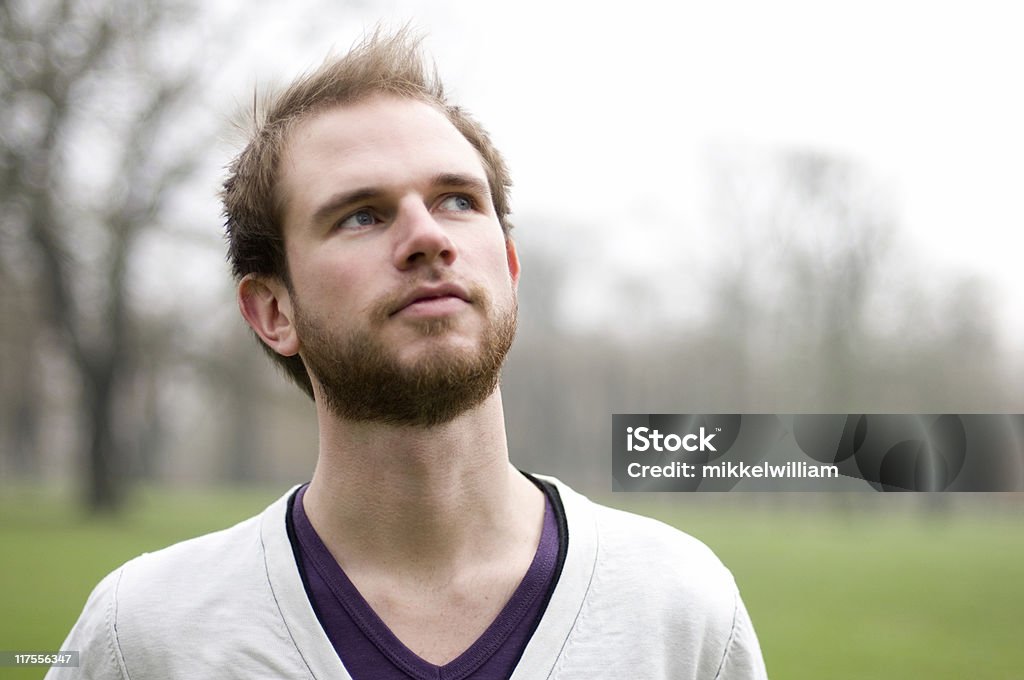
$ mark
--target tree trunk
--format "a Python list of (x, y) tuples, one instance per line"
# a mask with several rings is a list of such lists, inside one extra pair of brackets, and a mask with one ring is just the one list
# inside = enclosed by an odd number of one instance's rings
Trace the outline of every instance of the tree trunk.
[(123, 500), (122, 487), (122, 452), (119, 451), (114, 420), (114, 386), (116, 379), (116, 369), (106, 360), (88, 371), (84, 386), (83, 397), (85, 404), (84, 414), (88, 421), (86, 425), (88, 432), (87, 449), (81, 459), (88, 465), (82, 477), (85, 484), (84, 495), (87, 508), (94, 513), (110, 513), (119, 509)]

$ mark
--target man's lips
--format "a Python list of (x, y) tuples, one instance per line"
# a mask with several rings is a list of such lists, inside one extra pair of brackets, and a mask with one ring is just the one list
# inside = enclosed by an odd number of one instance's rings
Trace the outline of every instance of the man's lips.
[(392, 316), (402, 312), (412, 312), (428, 314), (437, 313), (441, 314), (455, 311), (464, 305), (470, 303), (470, 295), (463, 287), (452, 283), (419, 286), (401, 297), (391, 313)]

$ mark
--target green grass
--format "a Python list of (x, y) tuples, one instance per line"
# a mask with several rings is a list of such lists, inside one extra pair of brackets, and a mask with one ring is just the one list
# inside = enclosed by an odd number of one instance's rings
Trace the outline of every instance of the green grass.
[[(717, 495), (711, 498), (673, 497), (666, 502), (634, 494), (616, 494), (611, 500), (661, 518), (706, 541), (734, 572), (758, 631), (773, 679), (805, 678), (1024, 678), (1024, 521), (1021, 511), (988, 512), (966, 508), (937, 515), (880, 500), (882, 495), (861, 497), (875, 510), (833, 508), (823, 503), (800, 506), (742, 502), (743, 494)], [(71, 503), (40, 490), (0, 488), (0, 650), (57, 650), (97, 580), (128, 558), (188, 537), (230, 525), (259, 511), (282, 491), (225, 490), (197, 492), (154, 490), (138, 493), (128, 513), (116, 519), (85, 519)], [(2, 678), (41, 678), (43, 669), (1, 669)]]
[[(679, 527), (706, 542), (733, 571), (759, 635), (772, 678), (874, 679), (879, 678), (1024, 678), (1024, 519), (1019, 511), (994, 513), (978, 509), (931, 513), (922, 508), (867, 495), (856, 499), (875, 510), (828, 507), (784, 507), (729, 503), (724, 508), (714, 501), (695, 504), (681, 502), (631, 507)], [(616, 495), (617, 505), (629, 501)]]

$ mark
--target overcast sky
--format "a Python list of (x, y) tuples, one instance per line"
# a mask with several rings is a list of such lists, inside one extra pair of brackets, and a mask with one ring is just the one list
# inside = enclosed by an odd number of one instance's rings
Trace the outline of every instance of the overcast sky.
[[(597, 251), (625, 266), (649, 267), (652, 276), (708, 230), (700, 182), (710, 153), (719, 148), (812, 149), (854, 160), (879, 179), (893, 200), (907, 242), (923, 263), (922, 276), (975, 272), (991, 283), (994, 304), (1005, 314), (1009, 328), (1024, 332), (1024, 278), (1019, 271), (1024, 215), (1024, 88), (1020, 87), (1024, 53), (1024, 11), (1018, 3), (830, 2), (678, 2), (634, 0), (609, 9), (593, 3), (537, 0), (496, 3), (456, 0), (412, 1), (375, 2), (332, 18), (287, 7), (279, 18), (262, 22), (261, 35), (252, 40), (260, 55), (248, 64), (261, 80), (284, 79), (319, 62), (332, 47), (341, 52), (378, 19), (396, 26), (410, 20), (427, 34), (426, 43), (455, 97), (484, 122), (510, 162), (515, 180), (514, 207), (521, 216), (564, 226), (564, 233), (532, 234), (521, 228), (520, 238), (563, 240), (587, 231), (600, 243)], [(298, 48), (276, 39), (289, 21), (303, 37)]]

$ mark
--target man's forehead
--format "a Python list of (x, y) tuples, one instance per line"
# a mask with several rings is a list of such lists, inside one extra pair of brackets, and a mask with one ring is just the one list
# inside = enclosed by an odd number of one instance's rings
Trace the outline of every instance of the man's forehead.
[(378, 95), (355, 103), (336, 106), (314, 114), (296, 124), (289, 134), (282, 157), (282, 184), (289, 196), (312, 183), (390, 184), (424, 179), (444, 173), (474, 176), (486, 182), (486, 175), (481, 157), (475, 148), (435, 106), (418, 100), (385, 95)]

